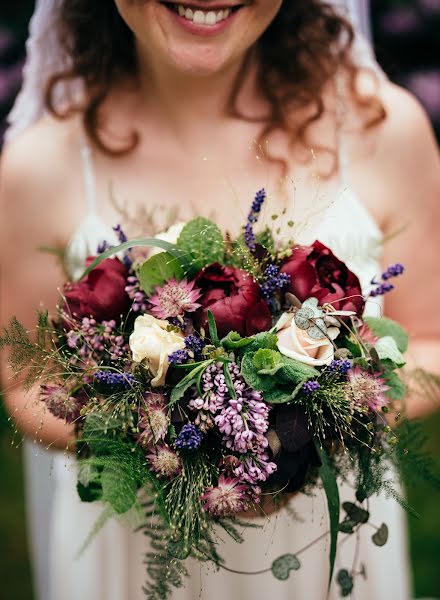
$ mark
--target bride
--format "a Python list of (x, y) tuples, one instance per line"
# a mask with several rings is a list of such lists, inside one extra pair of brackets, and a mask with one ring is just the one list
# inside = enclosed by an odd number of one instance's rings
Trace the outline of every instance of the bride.
[[(440, 176), (438, 155), (429, 122), (414, 98), (382, 78), (363, 40), (355, 36), (349, 21), (328, 2), (317, 0), (187, 0), (182, 4), (169, 0), (40, 0), (34, 19), (25, 89), (15, 111), (1, 171), (2, 229), (2, 323), (13, 313), (31, 328), (34, 307), (41, 301), (48, 307), (55, 306), (65, 275), (49, 254), (34, 251), (42, 245), (66, 250), (64, 263), (69, 277), (74, 278), (82, 261), (101, 241), (115, 239), (111, 226), (126, 218), (122, 225), (144, 231), (153, 221), (159, 228), (174, 211), (180, 221), (196, 215), (214, 216), (219, 226), (236, 233), (243, 222), (250, 197), (265, 184), (272, 200), (264, 218), (283, 213), (295, 222), (295, 241), (305, 244), (319, 237), (360, 276), (365, 288), (384, 263), (404, 262), (408, 272), (386, 304), (386, 314), (402, 322), (412, 332), (412, 360), (435, 372), (440, 344), (440, 325), (436, 316), (440, 282), (432, 277), (437, 267)], [(114, 523), (107, 524), (79, 560), (74, 558), (98, 516), (95, 507), (80, 504), (75, 495), (74, 461), (67, 452), (38, 450), (35, 444), (28, 457), (39, 600), (136, 600), (142, 598), (144, 539)], [(321, 540), (301, 556), (302, 568), (283, 583), (268, 574), (249, 576), (191, 566), (187, 587), (175, 593), (176, 600), (232, 598), (322, 600), (327, 597), (328, 545), (325, 501), (319, 495), (294, 497), (288, 506), (260, 521), (262, 529), (246, 531), (245, 543), (236, 547), (225, 542), (226, 565), (235, 570), (264, 570), (280, 554), (294, 551), (321, 536)], [(410, 599), (404, 529), (401, 511), (391, 499), (375, 498), (370, 509), (376, 523), (387, 522), (391, 533), (388, 546), (375, 548), (370, 535), (342, 542), (336, 566), (363, 572), (356, 580), (355, 597), (359, 600)], [(6, 383), (6, 400), (20, 430), (44, 446), (64, 450), (72, 443), (72, 431), (43, 411), (17, 386)], [(431, 409), (419, 399), (409, 398), (409, 414), (414, 416)], [(339, 598), (338, 586), (334, 582), (328, 597)], [(342, 497), (351, 501), (353, 491), (346, 486)], [(378, 303), (371, 303), (371, 312), (383, 309)]]

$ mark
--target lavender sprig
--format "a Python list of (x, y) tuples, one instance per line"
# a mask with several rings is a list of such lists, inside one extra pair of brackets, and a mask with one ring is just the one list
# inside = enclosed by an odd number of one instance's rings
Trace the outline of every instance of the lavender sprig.
[(257, 223), (262, 206), (266, 198), (266, 192), (264, 188), (263, 188), (256, 193), (253, 203), (252, 202), (251, 209), (247, 218), (247, 221), (244, 227), (244, 240), (246, 245), (251, 252), (254, 252), (256, 248), (256, 237), (253, 228), (254, 224)]
[(386, 271), (382, 273), (380, 281), (377, 281), (375, 277), (371, 281), (371, 285), (376, 286), (370, 293), (370, 297), (376, 297), (384, 295), (394, 290), (395, 286), (390, 283), (386, 283), (391, 279), (397, 277), (404, 273), (405, 268), (401, 263), (397, 263), (389, 266)]
[(280, 291), (289, 284), (291, 279), (289, 274), (279, 272), (279, 269), (276, 265), (272, 264), (266, 268), (264, 275), (264, 280), (261, 286), (261, 292), (263, 296), (266, 300), (270, 300), (276, 292)]

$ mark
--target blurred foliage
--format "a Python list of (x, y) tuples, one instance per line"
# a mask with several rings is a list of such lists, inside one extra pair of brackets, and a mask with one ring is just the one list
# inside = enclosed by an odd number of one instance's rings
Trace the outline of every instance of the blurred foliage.
[(18, 440), (8, 420), (6, 412), (0, 396), (0, 488), (1, 492), (0, 513), (0, 596), (2, 600), (33, 600), (30, 569), (26, 536), (26, 520), (24, 504), (24, 497), (21, 449), (16, 446)]

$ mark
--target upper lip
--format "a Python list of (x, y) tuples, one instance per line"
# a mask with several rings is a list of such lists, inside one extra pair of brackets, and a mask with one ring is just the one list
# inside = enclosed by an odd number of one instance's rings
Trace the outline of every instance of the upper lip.
[(185, 6), (185, 7), (203, 10), (207, 11), (212, 10), (212, 11), (229, 9), (236, 8), (244, 5), (244, 3), (229, 4), (224, 2), (221, 3), (217, 2), (198, 2), (198, 3), (185, 0), (180, 1), (178, 0), (162, 0), (162, 4), (180, 4)]

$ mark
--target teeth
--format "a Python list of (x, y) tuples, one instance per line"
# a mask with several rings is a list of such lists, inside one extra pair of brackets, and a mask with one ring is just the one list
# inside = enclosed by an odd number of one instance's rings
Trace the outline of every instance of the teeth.
[(177, 7), (177, 13), (182, 17), (193, 22), (195, 24), (212, 26), (228, 18), (231, 12), (231, 9), (227, 9), (221, 10), (217, 12), (213, 11), (203, 12), (205, 11), (199, 9), (194, 11), (190, 8), (186, 8), (184, 5), (180, 4)]

